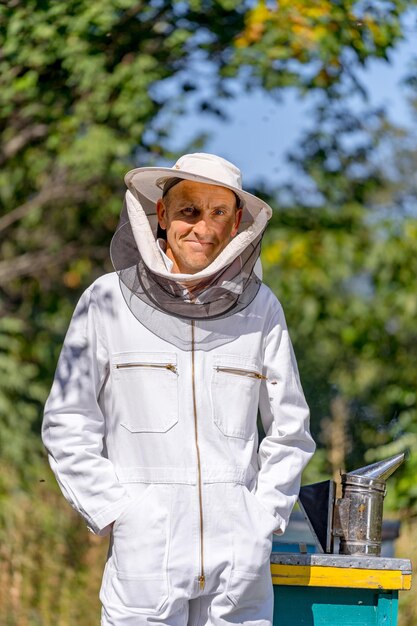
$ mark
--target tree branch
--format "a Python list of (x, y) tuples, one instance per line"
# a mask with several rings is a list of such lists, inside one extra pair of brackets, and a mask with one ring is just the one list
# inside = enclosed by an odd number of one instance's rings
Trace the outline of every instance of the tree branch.
[(131, 19), (135, 17), (142, 11), (143, 11), (143, 2), (141, 1), (131, 7), (125, 11), (119, 20), (117, 24), (117, 26), (122, 26), (128, 22)]
[(20, 133), (15, 136), (6, 143), (1, 151), (0, 158), (0, 165), (2, 165), (10, 158), (11, 158), (33, 140), (40, 139), (47, 135), (48, 131), (48, 126), (45, 124), (37, 124), (35, 125), (24, 128)]
[(57, 252), (53, 252), (46, 250), (38, 252), (24, 254), (18, 257), (14, 257), (6, 261), (0, 262), (0, 285), (5, 285), (11, 281), (22, 276), (36, 275), (50, 265), (53, 258), (54, 267), (69, 260), (79, 253), (79, 246), (74, 243), (69, 243), (62, 248)]
[(32, 211), (52, 201), (61, 199), (64, 197), (73, 201), (80, 202), (86, 200), (89, 196), (89, 192), (84, 188), (61, 183), (52, 183), (43, 189), (26, 202), (12, 210), (0, 219), (0, 233), (9, 227), (10, 225), (26, 216)]
[(20, 277), (27, 276), (35, 276), (40, 274), (44, 275), (46, 270), (52, 266), (55, 269), (73, 259), (85, 256), (102, 262), (109, 258), (109, 251), (107, 246), (82, 246), (77, 243), (71, 242), (61, 248), (58, 252), (49, 250), (27, 253), (9, 259), (5, 261), (0, 261), (0, 288), (5, 288), (8, 283)]

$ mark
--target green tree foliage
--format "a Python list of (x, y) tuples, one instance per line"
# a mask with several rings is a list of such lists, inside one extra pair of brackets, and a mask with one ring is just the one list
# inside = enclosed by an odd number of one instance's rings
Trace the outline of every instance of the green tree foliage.
[[(298, 166), (298, 184), (280, 190), (281, 204), (267, 237), (263, 255), (267, 278), (283, 300), (291, 325), (308, 398), (311, 404), (315, 434), (331, 452), (325, 456), (319, 453), (316, 459), (322, 470), (337, 472), (341, 462), (350, 469), (403, 450), (411, 450), (407, 462), (390, 481), (390, 505), (415, 514), (417, 510), (417, 487), (415, 482), (417, 410), (415, 383), (417, 372), (410, 346), (415, 345), (417, 337), (415, 321), (417, 304), (414, 291), (416, 228), (416, 190), (413, 182), (416, 153), (404, 147), (404, 134), (391, 127), (379, 111), (354, 117), (340, 101), (318, 110), (314, 131), (308, 133), (292, 161)], [(335, 457), (340, 464), (332, 467), (332, 448), (337, 442), (343, 449)], [(343, 430), (342, 436), (335, 441), (333, 431), (336, 425)], [(390, 159), (381, 160), (381, 155), (386, 153), (387, 144), (391, 146)]]
[[(152, 88), (158, 83), (181, 72), (203, 47), (214, 63), (220, 63), (224, 47), (242, 27), (243, 15), (236, 7), (241, 3), (213, 3), (211, 14), (172, 2), (134, 3), (122, 0), (95, 2), (22, 2), (12, 0), (0, 5), (0, 164), (0, 281), (3, 314), (8, 319), (0, 329), (5, 371), (0, 383), (4, 424), (25, 423), (21, 433), (24, 442), (26, 423), (37, 424), (65, 329), (75, 300), (83, 286), (104, 269), (108, 269), (108, 244), (116, 225), (123, 191), (123, 175), (140, 160), (148, 164), (165, 154), (163, 144), (164, 126), (156, 121), (165, 103)], [(203, 45), (196, 33), (208, 26), (212, 18), (211, 42)], [(0, 425), (0, 435), (7, 448), (9, 439)], [(20, 457), (11, 456), (21, 468)], [(14, 401), (23, 389), (19, 402)]]
[(365, 2), (321, 0), (282, 0), (278, 3), (258, 0), (245, 17), (245, 29), (236, 41), (237, 52), (233, 61), (233, 70), (249, 65), (253, 70), (248, 77), (251, 85), (255, 81), (270, 91), (292, 86), (300, 87), (303, 91), (324, 90), (332, 95), (332, 88), (343, 84), (345, 88), (355, 91), (360, 87), (357, 70), (371, 58), (387, 58), (388, 53), (402, 36), (401, 16), (407, 6), (407, 2), (399, 1)]

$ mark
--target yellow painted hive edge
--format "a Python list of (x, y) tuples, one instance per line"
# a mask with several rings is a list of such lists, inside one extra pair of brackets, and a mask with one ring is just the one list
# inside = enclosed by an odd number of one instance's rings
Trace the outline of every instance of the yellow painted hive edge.
[(405, 574), (400, 570), (385, 570), (350, 568), (297, 565), (271, 564), (272, 583), (276, 585), (357, 588), (383, 589), (390, 590), (410, 590), (412, 574)]

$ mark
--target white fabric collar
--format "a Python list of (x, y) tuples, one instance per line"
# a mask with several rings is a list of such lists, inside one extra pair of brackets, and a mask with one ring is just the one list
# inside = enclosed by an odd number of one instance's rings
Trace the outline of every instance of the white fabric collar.
[(166, 255), (166, 243), (164, 239), (160, 238), (159, 237), (156, 241), (157, 248), (158, 248), (166, 268), (169, 272), (172, 272), (173, 265), (174, 265), (172, 260)]

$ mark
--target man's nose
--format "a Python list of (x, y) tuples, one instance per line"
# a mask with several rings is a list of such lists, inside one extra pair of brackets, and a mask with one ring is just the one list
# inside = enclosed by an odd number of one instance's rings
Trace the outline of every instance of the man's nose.
[(193, 229), (195, 234), (202, 237), (206, 235), (210, 234), (211, 230), (210, 219), (204, 216), (200, 216), (198, 220), (197, 219), (194, 225)]

